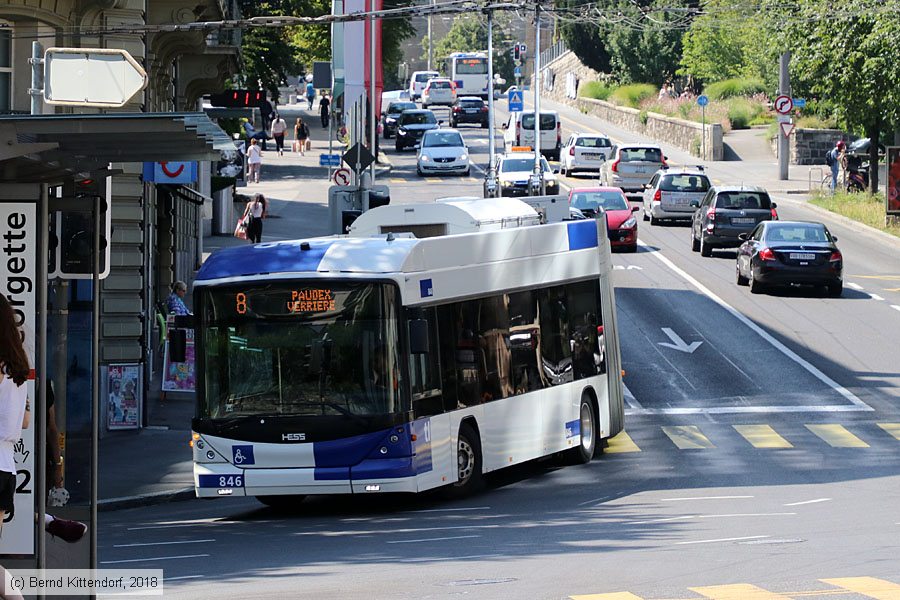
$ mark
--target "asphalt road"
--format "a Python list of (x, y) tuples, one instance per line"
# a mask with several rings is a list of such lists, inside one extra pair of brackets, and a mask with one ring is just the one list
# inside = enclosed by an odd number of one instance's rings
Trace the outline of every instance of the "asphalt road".
[[(827, 219), (845, 256), (845, 292), (842, 298), (825, 298), (813, 290), (793, 289), (755, 296), (734, 283), (734, 252), (721, 251), (706, 259), (690, 251), (688, 226), (639, 224), (640, 252), (615, 255), (617, 303), (629, 405), (625, 432), (591, 465), (563, 468), (549, 460), (517, 467), (491, 477), (489, 490), (465, 501), (449, 502), (436, 497), (311, 498), (296, 514), (280, 514), (249, 499), (187, 502), (105, 514), (100, 535), (100, 567), (165, 568), (168, 597), (201, 598), (439, 598), (624, 600), (638, 598), (900, 598), (900, 526), (896, 510), (900, 497), (900, 252), (880, 239)], [(389, 178), (393, 202), (429, 202), (438, 196), (480, 195), (482, 176), (475, 168), (471, 177), (416, 177), (414, 151), (399, 154), (382, 142), (394, 165)], [(486, 130), (461, 126), (475, 165), (487, 165)], [(778, 198), (781, 218), (822, 220), (822, 216), (787, 198)], [(744, 176), (737, 166), (718, 165), (711, 175), (718, 180)], [(576, 114), (566, 116), (564, 132), (581, 125)], [(568, 187), (591, 179), (562, 179)]]

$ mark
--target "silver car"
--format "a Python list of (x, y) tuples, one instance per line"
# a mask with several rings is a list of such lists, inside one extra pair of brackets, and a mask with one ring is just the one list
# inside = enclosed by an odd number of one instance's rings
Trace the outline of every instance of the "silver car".
[(643, 195), (643, 219), (654, 225), (663, 220), (690, 220), (694, 214), (695, 208), (690, 205), (693, 200), (701, 201), (711, 186), (709, 179), (705, 174), (701, 165), (695, 168), (673, 169), (664, 169), (657, 172), (646, 186)]
[(624, 192), (637, 193), (643, 193), (644, 187), (658, 170), (667, 166), (666, 159), (658, 145), (646, 144), (628, 144), (614, 146), (610, 154), (610, 158), (604, 162), (600, 169), (600, 178), (605, 186), (620, 187)]

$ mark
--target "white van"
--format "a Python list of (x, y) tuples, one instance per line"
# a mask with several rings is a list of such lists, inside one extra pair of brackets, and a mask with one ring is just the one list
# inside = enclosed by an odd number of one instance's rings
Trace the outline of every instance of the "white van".
[[(504, 143), (506, 151), (510, 152), (513, 147), (535, 147), (534, 131), (535, 123), (535, 112), (531, 110), (511, 113), (507, 122), (503, 125), (504, 133)], [(540, 142), (540, 150), (542, 155), (546, 156), (551, 160), (559, 160), (562, 143), (561, 138), (561, 123), (559, 115), (556, 111), (541, 111), (540, 128), (541, 135)]]
[(440, 76), (437, 71), (414, 71), (412, 74), (410, 79), (409, 90), (410, 99), (417, 102), (421, 97), (423, 91), (429, 80)]

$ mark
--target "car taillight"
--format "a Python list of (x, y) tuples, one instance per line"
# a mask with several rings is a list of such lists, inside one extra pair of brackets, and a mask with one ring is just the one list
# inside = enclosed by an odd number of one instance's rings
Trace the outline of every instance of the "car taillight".
[(776, 259), (775, 255), (771, 248), (765, 248), (758, 253), (758, 258), (763, 261), (775, 261)]
[(457, 106), (456, 106), (454, 107), (453, 108), (453, 112), (457, 113), (461, 111), (461, 107)]
[(488, 107), (484, 106), (481, 108), (481, 112), (488, 112)]
[(707, 217), (709, 221), (715, 221), (716, 217), (715, 208), (709, 208), (707, 212)]
[(616, 173), (618, 172), (618, 165), (620, 161), (616, 159), (612, 164), (610, 168), (611, 172)]
[(778, 220), (779, 218), (777, 212), (775, 208), (771, 208), (770, 213), (771, 211), (771, 219), (774, 220)]
[(517, 145), (520, 145), (521, 141), (521, 122), (517, 122), (516, 125), (516, 137)]
[(573, 146), (571, 147), (570, 148), (569, 155), (571, 156), (575, 156), (575, 147)]
[(837, 262), (842, 261), (842, 256), (841, 252), (836, 250), (837, 251), (833, 251), (829, 259), (829, 262)]
[(661, 201), (661, 190), (657, 189), (653, 197), (653, 201)]
[(561, 122), (557, 121), (557, 143), (559, 144), (561, 141)]

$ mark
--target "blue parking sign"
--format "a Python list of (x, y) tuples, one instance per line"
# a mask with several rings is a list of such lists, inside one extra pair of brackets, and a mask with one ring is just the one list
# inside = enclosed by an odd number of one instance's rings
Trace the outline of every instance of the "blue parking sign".
[(521, 90), (510, 90), (508, 94), (508, 108), (510, 112), (519, 112), (523, 111), (524, 106), (523, 93)]

